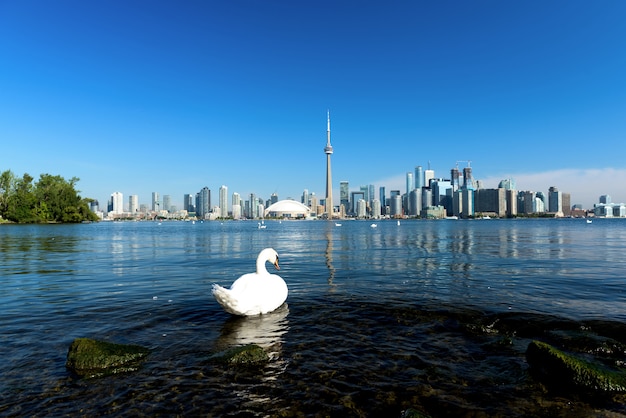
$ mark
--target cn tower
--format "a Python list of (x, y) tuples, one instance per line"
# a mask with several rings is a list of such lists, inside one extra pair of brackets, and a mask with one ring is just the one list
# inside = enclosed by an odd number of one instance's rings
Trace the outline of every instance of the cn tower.
[(325, 195), (326, 212), (328, 219), (332, 219), (333, 215), (332, 187), (331, 162), (331, 157), (333, 150), (330, 140), (330, 114), (328, 109), (327, 118), (327, 143), (324, 149), (326, 156), (327, 165), (326, 172), (326, 197)]

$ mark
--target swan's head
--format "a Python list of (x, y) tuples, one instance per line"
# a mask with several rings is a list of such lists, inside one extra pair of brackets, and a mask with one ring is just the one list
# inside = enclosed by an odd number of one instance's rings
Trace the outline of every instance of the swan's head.
[(267, 261), (268, 261), (273, 264), (276, 269), (276, 270), (280, 270), (278, 253), (272, 248), (266, 248), (259, 253), (259, 256), (257, 262), (257, 267), (260, 260), (263, 264)]

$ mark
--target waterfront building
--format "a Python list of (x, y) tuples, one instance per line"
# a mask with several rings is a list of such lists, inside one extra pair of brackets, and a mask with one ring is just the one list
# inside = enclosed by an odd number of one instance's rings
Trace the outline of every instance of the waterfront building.
[(475, 212), (479, 214), (493, 215), (497, 217), (506, 217), (507, 211), (507, 196), (506, 189), (502, 188), (495, 189), (480, 189), (475, 191)]
[(601, 195), (599, 199), (599, 202), (602, 204), (608, 204), (612, 203), (611, 196), (607, 194), (608, 195)]
[(424, 181), (424, 175), (422, 166), (417, 166), (415, 167), (415, 171), (414, 184), (415, 182), (414, 188), (416, 189), (420, 189), (425, 186)]
[(548, 211), (554, 213), (558, 214), (562, 214), (562, 210), (563, 206), (562, 201), (562, 193), (558, 191), (557, 187), (549, 187), (548, 201), (549, 201)]
[(451, 183), (452, 191), (455, 192), (460, 189), (460, 175), (459, 171), (457, 167), (451, 169)]
[(435, 207), (441, 205), (447, 208), (446, 203), (447, 201), (448, 191), (452, 188), (450, 180), (439, 179), (435, 179), (431, 181), (432, 197), (432, 203)]
[(227, 218), (228, 216), (228, 190), (227, 186), (223, 185), (219, 188), (219, 206), (220, 210), (219, 217), (223, 218)]
[(333, 154), (333, 148), (330, 141), (330, 116), (328, 110), (327, 117), (327, 143), (324, 149), (326, 156), (326, 192), (325, 199), (326, 215), (328, 219), (332, 219), (333, 215), (332, 187), (331, 159), (331, 155)]
[(310, 197), (309, 198), (310, 203), (309, 207), (311, 208), (311, 211), (317, 215), (317, 209), (319, 205), (318, 199), (315, 193), (311, 193)]
[(397, 194), (393, 194), (390, 199), (390, 216), (393, 217), (401, 217), (402, 215), (402, 200), (400, 195), (399, 193)]
[(381, 204), (379, 199), (373, 199), (371, 207), (371, 217), (376, 218), (380, 218), (382, 214), (381, 213)]
[(359, 218), (365, 218), (367, 214), (367, 204), (365, 199), (359, 199), (357, 202), (357, 209), (356, 216)]
[(407, 196), (415, 187), (414, 184), (413, 173), (411, 172), (407, 172), (406, 175), (406, 192)]
[(247, 202), (247, 207), (246, 216), (249, 218), (253, 219), (257, 217), (256, 215), (258, 212), (258, 200), (255, 194), (251, 192), (249, 200)]
[(610, 218), (617, 217), (622, 218), (626, 217), (626, 204), (622, 203), (602, 203), (594, 205), (593, 213), (597, 217), (601, 217)]
[(427, 187), (423, 187), (422, 189), (421, 187), (421, 207), (418, 209), (420, 210), (428, 206), (432, 206), (433, 204), (433, 193), (431, 188)]
[(498, 188), (502, 188), (506, 190), (516, 190), (516, 183), (514, 179), (510, 178), (506, 179), (504, 179), (499, 182)]
[(514, 189), (505, 189), (506, 191), (507, 210), (506, 215), (508, 217), (513, 217), (517, 216), (518, 212), (517, 195), (517, 191)]
[(308, 207), (310, 207), (309, 197), (309, 193), (308, 189), (304, 189), (302, 195), (301, 199), (301, 203)]
[(157, 192), (152, 192), (152, 194), (151, 207), (152, 211), (158, 211), (160, 210), (159, 193)]
[(201, 191), (196, 194), (196, 214), (199, 219), (203, 219), (208, 218), (210, 213), (211, 203), (211, 193), (209, 188), (205, 186)]
[(108, 210), (114, 214), (120, 214), (124, 213), (123, 206), (123, 194), (120, 192), (115, 192), (111, 194), (110, 202)]
[(130, 195), (129, 198), (129, 212), (132, 214), (139, 212), (139, 202), (138, 195), (134, 194), (136, 195)]
[(358, 203), (359, 199), (361, 199), (365, 200), (365, 195), (363, 191), (354, 191), (352, 192), (351, 193), (351, 206), (349, 212), (352, 216), (356, 216), (358, 213)]
[(426, 170), (424, 170), (424, 183), (422, 187), (430, 187), (430, 181), (435, 178), (435, 174), (434, 170), (428, 169)]
[(163, 195), (163, 210), (170, 212), (172, 211), (171, 198), (171, 196), (169, 195)]
[(289, 218), (298, 219), (310, 217), (311, 209), (303, 203), (288, 199), (275, 202), (265, 209), (263, 216), (265, 217), (284, 218)]
[(273, 192), (275, 193), (272, 193), (269, 200), (270, 204), (268, 207), (272, 204), (277, 203), (279, 201), (277, 193)]
[(571, 197), (570, 193), (562, 192), (562, 210), (564, 217), (568, 217), (572, 214)]
[(473, 217), (475, 213), (474, 204), (474, 190), (469, 188), (462, 188), (461, 192), (463, 203), (463, 209), (460, 213), (461, 217), (466, 218)]
[(518, 213), (523, 214), (533, 214), (536, 206), (535, 198), (536, 200), (536, 193), (532, 191), (520, 191), (518, 194)]
[(442, 206), (428, 206), (424, 208), (423, 208), (421, 212), (421, 216), (422, 218), (431, 219), (442, 219), (446, 217), (446, 209)]
[(360, 191), (363, 195), (363, 198), (366, 202), (367, 204), (370, 200), (369, 191), (369, 187), (366, 185), (361, 185), (360, 187)]
[(386, 199), (386, 190), (384, 186), (380, 186), (379, 189), (379, 199), (381, 207), (381, 215), (384, 215), (385, 213), (385, 209), (387, 204)]
[(422, 189), (414, 188), (409, 194), (408, 202), (408, 206), (410, 209), (408, 215), (414, 217), (419, 217), (421, 213), (422, 205)]
[(339, 188), (340, 196), (340, 204), (345, 206), (345, 208), (349, 208), (350, 206), (349, 191), (349, 182), (347, 181), (340, 181), (340, 190)]
[(187, 211), (189, 213), (195, 213), (194, 195), (190, 194), (184, 194), (183, 203), (183, 209)]
[(241, 205), (239, 204), (237, 205), (232, 205), (232, 218), (235, 220), (239, 220), (241, 217)]

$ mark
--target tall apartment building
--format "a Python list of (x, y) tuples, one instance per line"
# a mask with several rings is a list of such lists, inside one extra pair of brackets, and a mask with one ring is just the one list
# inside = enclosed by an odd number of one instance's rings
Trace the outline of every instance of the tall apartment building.
[(228, 216), (228, 190), (227, 186), (223, 185), (219, 188), (219, 199), (220, 217), (225, 218), (229, 217)]
[(132, 195), (130, 196), (129, 197), (129, 212), (132, 214), (139, 212), (139, 204), (138, 195)]
[(116, 214), (121, 214), (124, 212), (123, 207), (123, 194), (120, 192), (115, 192), (111, 194), (111, 197), (108, 210), (113, 213)]
[(344, 206), (347, 210), (350, 206), (349, 187), (349, 182), (347, 181), (340, 181), (340, 190), (339, 188), (340, 196), (340, 205), (344, 205)]
[(157, 192), (152, 192), (151, 209), (152, 211), (156, 211), (160, 210), (159, 193)]
[(195, 212), (195, 209), (194, 198), (192, 194), (184, 194), (183, 205), (183, 209), (187, 211), (188, 212)]
[(201, 191), (196, 194), (196, 216), (201, 219), (203, 219), (210, 213), (211, 203), (211, 193), (209, 188), (205, 186)]

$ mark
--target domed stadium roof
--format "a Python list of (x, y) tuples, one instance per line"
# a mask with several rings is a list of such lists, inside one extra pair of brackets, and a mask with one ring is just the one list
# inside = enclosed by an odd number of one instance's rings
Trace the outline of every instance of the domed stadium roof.
[(265, 216), (276, 217), (288, 217), (297, 218), (308, 217), (310, 214), (310, 208), (301, 203), (294, 200), (281, 200), (271, 205), (265, 209), (264, 214)]

